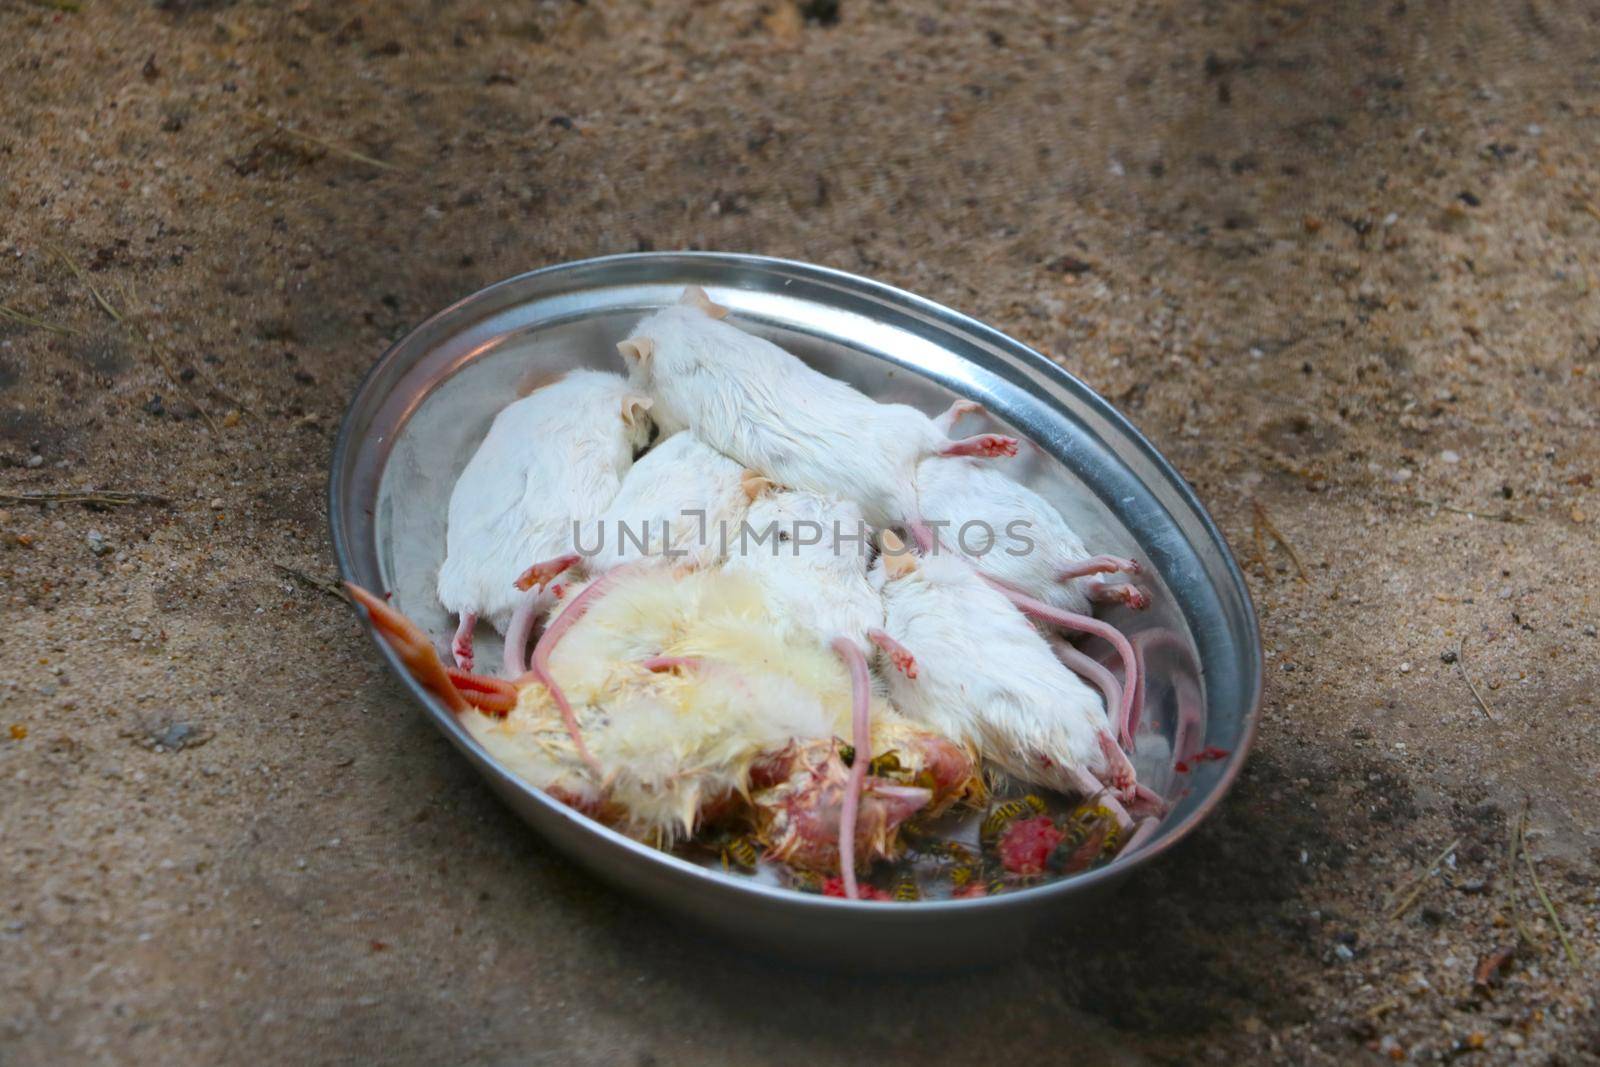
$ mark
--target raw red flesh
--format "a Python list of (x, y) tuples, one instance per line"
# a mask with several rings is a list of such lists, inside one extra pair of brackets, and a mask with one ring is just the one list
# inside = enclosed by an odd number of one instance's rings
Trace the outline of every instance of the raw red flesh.
[(1036, 875), (1044, 872), (1049, 857), (1064, 835), (1048, 816), (1041, 815), (1034, 818), (1014, 822), (1007, 828), (998, 845), (998, 853), (1005, 869), (1014, 874)]

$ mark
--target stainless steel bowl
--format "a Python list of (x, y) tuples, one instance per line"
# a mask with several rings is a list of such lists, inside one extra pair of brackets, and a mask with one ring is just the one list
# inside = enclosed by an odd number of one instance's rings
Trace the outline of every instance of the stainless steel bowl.
[[(1038, 446), (1013, 461), (1015, 474), (1071, 512), (1094, 550), (1138, 555), (1156, 599), (1151, 610), (1112, 619), (1131, 632), (1160, 629), (1178, 637), (1157, 660), (1135, 762), (1142, 780), (1174, 802), (1173, 812), (1147, 847), (1108, 866), (1061, 881), (986, 899), (882, 904), (805, 895), (705, 868), (634, 842), (551, 800), (497, 765), (446, 709), (416, 684), (381, 640), (379, 650), (435, 724), (522, 819), (599, 877), (683, 917), (784, 957), (852, 968), (953, 966), (993, 961), (1018, 951), (1040, 930), (1086, 919), (1093, 901), (1191, 832), (1215, 808), (1239, 772), (1258, 723), (1263, 662), (1254, 612), (1242, 577), (1217, 529), (1180, 476), (1112, 406), (1050, 361), (1000, 332), (935, 303), (866, 279), (802, 263), (733, 254), (667, 253), (607, 257), (548, 268), (498, 283), (436, 314), (391, 348), (365, 377), (343, 422), (330, 473), (330, 516), (337, 561), (345, 578), (372, 589), (393, 591), (394, 603), (447, 646), (452, 623), (433, 597), (450, 489), (498, 409), (515, 397), (519, 385), (577, 365), (621, 369), (614, 346), (644, 312), (676, 300), (685, 284), (699, 284), (732, 310), (735, 321), (874, 396), (938, 412), (957, 394), (979, 400), (1000, 421)], [(1204, 744), (1229, 751), (1228, 757), (1173, 775), (1175, 684), (1186, 671), (1204, 696)], [(486, 641), (481, 658), (497, 660)]]

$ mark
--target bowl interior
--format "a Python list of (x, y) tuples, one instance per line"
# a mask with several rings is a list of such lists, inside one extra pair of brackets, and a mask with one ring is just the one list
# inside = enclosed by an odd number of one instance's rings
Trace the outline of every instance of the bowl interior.
[[(674, 254), (619, 257), (569, 265), (503, 282), (437, 315), (393, 348), (362, 386), (341, 435), (332, 488), (336, 547), (348, 578), (393, 592), (394, 603), (446, 647), (453, 626), (433, 592), (444, 547), (446, 507), (453, 485), (498, 410), (533, 384), (576, 366), (622, 371), (615, 347), (644, 313), (675, 300), (686, 283), (702, 284), (734, 313), (730, 321), (776, 342), (825, 373), (849, 382), (877, 399), (905, 403), (934, 415), (959, 395), (983, 402), (995, 423), (1033, 443), (1007, 464), (1010, 473), (1060, 507), (1092, 551), (1134, 556), (1146, 565), (1140, 580), (1154, 601), (1144, 613), (1117, 609), (1106, 616), (1147, 650), (1150, 683), (1134, 761), (1144, 783), (1173, 802), (1174, 810), (1140, 858), (1159, 852), (1194, 824), (1233, 778), (1253, 731), (1260, 686), (1260, 654), (1253, 615), (1241, 578), (1215, 529), (1179, 477), (1126, 422), (1088, 389), (1032, 351), (969, 319), (896, 290), (819, 268), (742, 256)], [(1174, 772), (1179, 696), (1201, 703), (1204, 727), (1185, 748), (1209, 745), (1231, 755)], [(1102, 878), (1104, 870), (997, 898), (990, 903), (1058, 892), (1075, 882)], [(434, 719), (466, 750), (478, 746), (436, 705)], [(480, 628), (484, 660), (498, 660), (498, 645)], [(712, 871), (708, 876), (751, 889), (749, 880)], [(468, 754), (492, 770), (482, 750)]]

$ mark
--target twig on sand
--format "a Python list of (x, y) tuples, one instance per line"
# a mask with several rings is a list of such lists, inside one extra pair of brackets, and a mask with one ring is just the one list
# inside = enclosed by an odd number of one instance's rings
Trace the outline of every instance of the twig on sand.
[(1479, 708), (1491, 722), (1498, 721), (1466, 670), (1464, 662), (1464, 637), (1459, 641), (1456, 657), (1456, 664), (1463, 679), (1468, 685)]
[(1516, 821), (1512, 826), (1508, 846), (1506, 867), (1508, 908), (1511, 914), (1512, 922), (1520, 942), (1532, 946), (1534, 942), (1523, 925), (1520, 914), (1520, 905), (1516, 890), (1516, 862), (1522, 847), (1522, 837), (1528, 809), (1528, 802), (1525, 798), (1524, 804)]
[(1390, 919), (1399, 919), (1407, 912), (1420, 896), (1425, 888), (1428, 880), (1445, 860), (1459, 845), (1462, 839), (1458, 837), (1453, 841), (1433, 859), (1424, 871), (1407, 884), (1404, 894), (1390, 915)]
[(312, 589), (346, 602), (350, 600), (339, 582), (318, 576), (275, 562), (274, 566), (278, 571)]
[(0, 304), (0, 317), (24, 325), (62, 335), (80, 335), (81, 331), (68, 327), (53, 324), (37, 318), (8, 305)]
[(79, 503), (92, 506), (106, 507), (129, 506), (144, 504), (170, 506), (171, 502), (169, 498), (156, 494), (134, 491), (110, 490), (70, 490), (64, 491), (17, 492), (0, 492), (0, 502), (11, 504), (32, 504), (42, 506), (55, 503)]
[[(1296, 550), (1276, 526), (1259, 501), (1252, 498), (1252, 505), (1256, 526), (1256, 535), (1258, 554), (1261, 550), (1261, 532), (1263, 528), (1286, 553), (1295, 567), (1299, 579), (1302, 583), (1309, 584), (1309, 578)], [(1263, 557), (1263, 567), (1265, 562)]]
[(246, 118), (259, 125), (271, 128), (286, 135), (320, 146), (326, 150), (353, 160), (384, 170), (397, 170), (396, 165), (372, 157), (343, 146), (337, 143), (285, 125), (282, 123), (257, 113), (246, 113)]
[(1528, 520), (1507, 510), (1496, 513), (1492, 513), (1461, 507), (1430, 499), (1376, 492), (1373, 496), (1382, 501), (1424, 509), (1432, 509), (1473, 518), (1519, 525), (1527, 524)]
[(1522, 856), (1533, 882), (1536, 894), (1555, 927), (1559, 939), (1571, 966), (1575, 968), (1579, 967), (1579, 960), (1556, 911), (1543, 887), (1530, 854), (1524, 848)]
[(173, 386), (187, 398), (206, 421), (214, 435), (220, 436), (221, 428), (214, 416), (199, 400), (182, 380), (160, 348), (145, 331), (127, 321), (125, 317), (95, 284), (84, 269), (60, 246), (47, 242), (46, 246), (52, 254), (64, 264), (79, 282), (83, 284), (99, 308), (116, 323), (125, 327), (147, 348)]

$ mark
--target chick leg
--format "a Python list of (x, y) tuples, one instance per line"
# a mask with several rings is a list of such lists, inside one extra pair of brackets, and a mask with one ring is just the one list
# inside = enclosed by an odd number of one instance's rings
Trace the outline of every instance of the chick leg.
[(414, 623), (374, 594), (347, 581), (344, 586), (351, 599), (365, 609), (369, 621), (377, 632), (395, 652), (416, 680), (437, 697), (454, 713), (463, 713), (471, 706), (453, 684), (431, 640)]
[(995, 458), (1016, 456), (1018, 448), (1018, 440), (1013, 437), (990, 433), (986, 433), (949, 442), (936, 454), (947, 457), (957, 457), (968, 456), (980, 458)]
[(1002, 582), (983, 576), (985, 581), (1006, 596), (1017, 608), (1030, 617), (1056, 625), (1068, 630), (1100, 637), (1111, 644), (1123, 661), (1124, 675), (1122, 700), (1116, 723), (1118, 739), (1125, 750), (1132, 751), (1134, 747), (1132, 727), (1137, 721), (1137, 709), (1142, 701), (1142, 677), (1138, 668), (1138, 661), (1126, 637), (1114, 627), (1093, 617), (1059, 609), (1033, 598)]
[(464, 670), (446, 666), (445, 671), (453, 685), (469, 703), (483, 713), (499, 718), (505, 718), (517, 704), (517, 691), (515, 686), (506, 680), (473, 674)]
[(888, 656), (894, 667), (909, 679), (916, 679), (918, 672), (915, 656), (909, 650), (881, 628), (874, 628), (867, 631), (867, 638)]
[(832, 646), (850, 671), (852, 686), (852, 714), (854, 757), (842, 803), (838, 838), (841, 874), (846, 898), (859, 899), (855, 867), (855, 849), (856, 827), (868, 766), (871, 760), (869, 708), (870, 682), (866, 660), (853, 640), (841, 635), (833, 640)]
[(1061, 571), (1057, 576), (1058, 581), (1068, 581), (1093, 575), (1119, 572), (1133, 574), (1139, 573), (1141, 569), (1140, 565), (1136, 560), (1105, 555), (1097, 555), (1076, 562)]
[(478, 617), (475, 612), (460, 612), (458, 626), (453, 638), (452, 653), (457, 667), (464, 671), (471, 671), (473, 667), (473, 631)]

